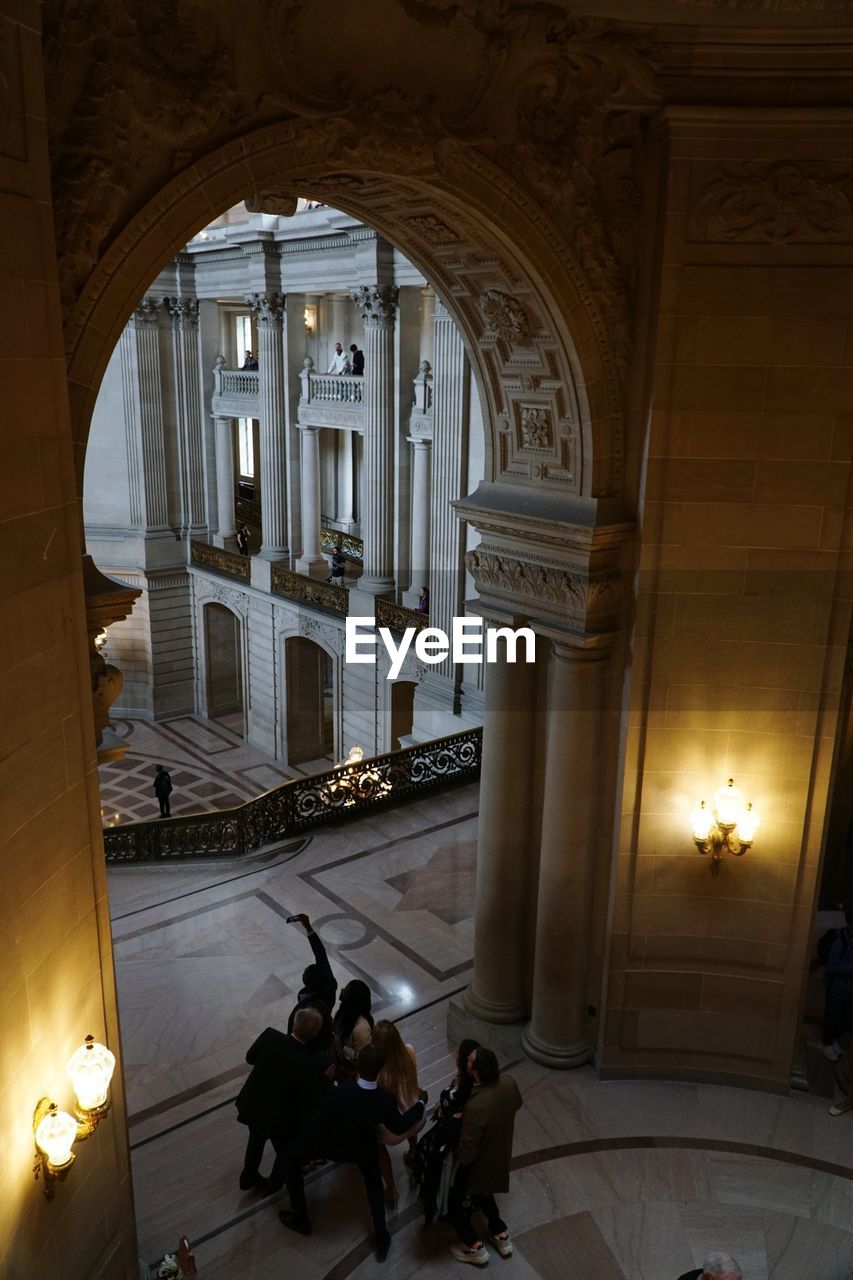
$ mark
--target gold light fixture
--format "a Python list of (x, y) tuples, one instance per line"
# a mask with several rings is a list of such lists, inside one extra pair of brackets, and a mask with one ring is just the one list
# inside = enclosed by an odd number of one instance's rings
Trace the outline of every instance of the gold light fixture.
[(741, 792), (734, 784), (733, 778), (729, 778), (727, 785), (719, 788), (713, 797), (713, 808), (707, 808), (703, 799), (692, 816), (692, 835), (699, 853), (711, 855), (711, 873), (718, 874), (723, 853), (728, 852), (736, 856), (742, 856), (752, 844), (756, 830), (761, 822), (759, 816), (750, 803), (746, 802)]
[(304, 309), (304, 326), (306, 334), (313, 335), (315, 331), (316, 327), (317, 309), (315, 305), (306, 305)]
[(36, 1179), (42, 1174), (46, 1198), (54, 1199), (55, 1181), (64, 1179), (74, 1160), (73, 1143), (89, 1138), (110, 1108), (109, 1089), (115, 1066), (115, 1056), (104, 1046), (97, 1043), (92, 1035), (88, 1035), (84, 1043), (69, 1059), (67, 1069), (75, 1095), (74, 1117), (61, 1110), (46, 1096), (41, 1098), (35, 1109), (33, 1123), (36, 1153), (34, 1172)]

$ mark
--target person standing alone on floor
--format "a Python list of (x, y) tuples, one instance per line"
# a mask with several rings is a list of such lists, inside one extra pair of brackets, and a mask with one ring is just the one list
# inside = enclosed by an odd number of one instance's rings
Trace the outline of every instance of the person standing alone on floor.
[(157, 764), (153, 786), (160, 806), (160, 817), (170, 817), (170, 795), (172, 791), (172, 783), (169, 773), (162, 764)]

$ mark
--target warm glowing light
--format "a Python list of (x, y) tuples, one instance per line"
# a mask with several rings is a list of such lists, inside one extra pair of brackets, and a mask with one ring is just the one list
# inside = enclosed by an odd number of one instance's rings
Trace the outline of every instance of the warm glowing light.
[(60, 1169), (70, 1164), (74, 1158), (71, 1149), (77, 1135), (77, 1123), (70, 1115), (57, 1109), (55, 1104), (51, 1104), (49, 1110), (39, 1124), (35, 1132), (36, 1145), (46, 1158), (51, 1169)]
[(744, 815), (746, 809), (744, 798), (740, 790), (734, 786), (733, 779), (730, 778), (726, 786), (719, 788), (715, 794), (714, 803), (718, 825), (723, 826), (734, 826), (738, 824)]
[(738, 827), (738, 836), (743, 844), (751, 844), (756, 830), (760, 824), (760, 818), (757, 812), (753, 808), (751, 804), (747, 804), (743, 817), (739, 820)]
[(100, 652), (105, 647), (108, 638), (106, 629), (103, 629), (95, 638), (94, 644), (97, 651)]
[(695, 840), (703, 841), (707, 839), (714, 823), (713, 814), (706, 808), (703, 800), (695, 810), (692, 816), (692, 820), (693, 836)]
[(353, 745), (350, 749), (343, 765), (349, 765), (361, 762), (364, 756), (364, 749), (359, 745)]
[(304, 309), (304, 327), (307, 334), (314, 334), (316, 326), (316, 307), (312, 305), (306, 305)]
[(85, 1044), (76, 1050), (69, 1060), (67, 1068), (79, 1107), (85, 1111), (98, 1109), (105, 1105), (115, 1065), (115, 1057), (106, 1047), (95, 1042), (93, 1036), (87, 1036)]

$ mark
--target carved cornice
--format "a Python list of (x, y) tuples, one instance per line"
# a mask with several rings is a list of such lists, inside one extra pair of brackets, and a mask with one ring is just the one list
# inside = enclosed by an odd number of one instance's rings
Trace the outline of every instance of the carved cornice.
[(560, 622), (585, 630), (610, 629), (616, 625), (621, 588), (620, 575), (612, 569), (594, 572), (583, 566), (567, 567), (543, 557), (534, 558), (481, 547), (466, 553), (465, 565), (475, 582), (479, 594), (486, 601), (493, 600), (533, 616)]
[(164, 297), (163, 305), (171, 316), (174, 329), (193, 329), (198, 327), (199, 315), (199, 301), (197, 297), (186, 296), (184, 297)]
[(264, 327), (281, 328), (284, 320), (286, 304), (286, 296), (279, 292), (264, 294), (254, 292), (246, 295), (245, 301), (256, 318), (258, 324)]
[(362, 286), (351, 291), (351, 298), (360, 312), (364, 324), (369, 327), (380, 328), (389, 328), (394, 326), (396, 319), (399, 290), (398, 286)]
[(853, 243), (853, 165), (825, 160), (811, 163), (786, 161), (760, 161), (694, 162), (687, 238), (694, 242), (786, 244), (797, 243)]

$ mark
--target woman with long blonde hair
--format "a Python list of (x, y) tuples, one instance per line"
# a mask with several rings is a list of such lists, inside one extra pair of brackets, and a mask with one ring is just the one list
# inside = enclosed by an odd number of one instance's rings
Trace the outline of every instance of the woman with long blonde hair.
[[(380, 1048), (384, 1056), (384, 1065), (376, 1082), (395, 1096), (399, 1110), (404, 1112), (414, 1105), (420, 1095), (415, 1054), (413, 1047), (403, 1042), (395, 1024), (386, 1020), (380, 1020), (373, 1026), (372, 1043)], [(406, 1133), (399, 1136), (392, 1134), (383, 1127), (379, 1128), (379, 1163), (385, 1185), (385, 1204), (390, 1208), (396, 1207), (397, 1191), (392, 1164), (388, 1147), (408, 1140), (409, 1150), (405, 1158), (408, 1164), (415, 1151), (415, 1137), (425, 1123), (425, 1116)]]

